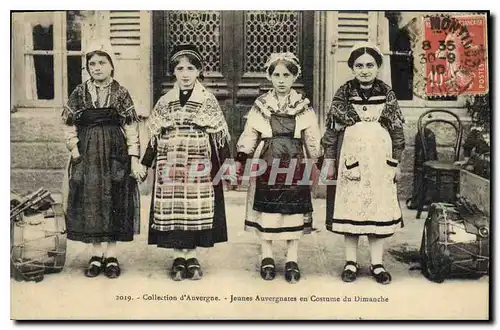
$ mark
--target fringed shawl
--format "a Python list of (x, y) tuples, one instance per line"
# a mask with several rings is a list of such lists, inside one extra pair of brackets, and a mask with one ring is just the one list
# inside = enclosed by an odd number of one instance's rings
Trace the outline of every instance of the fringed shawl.
[(305, 121), (301, 120), (296, 122), (305, 127), (299, 127), (302, 129), (306, 128), (311, 123), (316, 120), (314, 111), (309, 107), (310, 101), (301, 94), (292, 89), (286, 98), (283, 105), (278, 105), (278, 99), (274, 90), (272, 90), (258, 97), (255, 101), (247, 116), (247, 122), (250, 122), (257, 131), (264, 133), (270, 129), (270, 118), (273, 113), (281, 114), (294, 115), (298, 119), (304, 116)]
[(304, 111), (309, 109), (309, 105), (310, 101), (301, 94), (292, 89), (289, 94), (285, 99), (285, 103), (282, 105), (278, 105), (278, 99), (276, 93), (274, 89), (256, 98), (254, 105), (254, 109), (260, 112), (264, 116), (268, 118), (270, 117), (272, 113), (281, 113), (291, 115), (296, 115), (301, 113)]
[[(221, 148), (230, 141), (230, 136), (227, 124), (223, 113), (215, 96), (206, 89), (198, 80), (195, 84), (192, 94), (185, 106), (190, 108), (189, 116), (184, 117), (184, 124), (192, 124), (204, 128), (206, 132), (210, 134), (217, 148)], [(177, 124), (174, 118), (173, 114), (181, 109), (179, 98), (179, 85), (176, 83), (173, 88), (159, 99), (154, 108), (148, 124), (152, 144), (154, 145), (161, 134), (163, 129), (175, 128)]]
[(62, 114), (62, 119), (65, 125), (75, 125), (75, 118), (79, 112), (92, 108), (115, 108), (121, 120), (122, 125), (130, 124), (139, 121), (132, 99), (127, 89), (120, 85), (116, 80), (112, 80), (107, 88), (109, 88), (107, 99), (104, 105), (100, 107), (97, 101), (97, 92), (95, 83), (90, 79), (85, 82), (77, 86), (70, 96), (67, 103), (64, 107)]
[[(335, 123), (337, 128), (352, 125), (361, 120), (349, 100), (354, 97), (363, 97), (359, 83), (355, 78), (342, 85), (336, 93), (333, 100), (329, 111), (327, 125), (334, 129)], [(379, 122), (389, 130), (402, 127), (405, 122), (403, 115), (397, 101), (394, 91), (386, 84), (379, 79), (375, 79), (371, 91), (371, 96), (386, 96), (385, 105), (380, 116)]]

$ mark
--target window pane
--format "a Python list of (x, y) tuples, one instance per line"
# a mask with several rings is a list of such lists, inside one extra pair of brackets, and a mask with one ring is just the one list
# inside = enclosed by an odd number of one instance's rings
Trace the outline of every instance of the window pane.
[(391, 61), (391, 84), (398, 100), (413, 100), (413, 56), (410, 55), (411, 49), (410, 39), (407, 31), (398, 28), (396, 21), (389, 19), (389, 36), (390, 48), (393, 53), (390, 57)]
[(28, 55), (25, 57), (26, 89), (27, 99), (32, 100), (50, 100), (54, 99), (54, 59), (52, 55)]
[(81, 34), (82, 18), (81, 11), (67, 11), (66, 17), (67, 29), (67, 50), (76, 51), (81, 50)]
[(33, 26), (32, 30), (33, 40), (33, 50), (54, 50), (53, 33), (53, 22), (45, 22), (39, 23)]
[(67, 67), (68, 73), (67, 71), (68, 83), (68, 97), (72, 92), (76, 86), (82, 83), (82, 57), (80, 56), (67, 56)]
[(391, 78), (392, 88), (394, 91), (398, 100), (413, 100), (413, 56), (403, 55), (391, 55)]

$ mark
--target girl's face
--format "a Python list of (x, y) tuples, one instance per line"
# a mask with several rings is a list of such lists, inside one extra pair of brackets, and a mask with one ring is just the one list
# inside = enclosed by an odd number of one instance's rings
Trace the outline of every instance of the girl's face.
[(182, 57), (179, 62), (174, 69), (174, 74), (182, 90), (183, 89), (189, 89), (193, 87), (196, 80), (200, 73), (200, 71), (192, 64), (189, 61), (186, 57)]
[(99, 81), (104, 81), (110, 77), (113, 70), (113, 68), (107, 57), (95, 54), (97, 55), (92, 56), (88, 62), (89, 73), (94, 80)]
[(359, 82), (364, 84), (368, 84), (374, 81), (378, 73), (379, 68), (374, 58), (370, 55), (365, 53), (354, 61), (352, 70), (355, 77)]
[(278, 95), (282, 95), (282, 96), (286, 95), (290, 92), (291, 88), (297, 77), (292, 74), (283, 63), (278, 63), (275, 68), (271, 76), (271, 80), (274, 88)]

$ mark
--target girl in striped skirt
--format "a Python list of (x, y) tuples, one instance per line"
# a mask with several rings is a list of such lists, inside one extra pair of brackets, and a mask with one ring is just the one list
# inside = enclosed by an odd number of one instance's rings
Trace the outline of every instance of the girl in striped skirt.
[(163, 95), (156, 104), (149, 122), (149, 129), (152, 137), (141, 164), (155, 168), (155, 175), (153, 193), (150, 211), (150, 225), (147, 243), (163, 248), (170, 248), (174, 250), (174, 258), (170, 273), (172, 279), (177, 280), (188, 278), (194, 280), (201, 279), (203, 272), (196, 253), (198, 247), (213, 247), (215, 243), (227, 241), (227, 232), (222, 182), (213, 182), (214, 177), (229, 154), (229, 132), (224, 116), (214, 95), (207, 90), (198, 80), (202, 75), (203, 58), (194, 45), (182, 45), (174, 48), (170, 63), (176, 82), (172, 90)]
[(347, 62), (356, 79), (350, 80), (339, 88), (334, 97), (329, 114), (326, 130), (321, 143), (325, 150), (325, 160), (337, 163), (329, 168), (328, 177), (337, 179), (336, 184), (327, 188), (327, 214), (326, 225), (328, 230), (345, 236), (345, 252), (346, 262), (341, 276), (343, 281), (350, 282), (355, 280), (358, 272), (358, 265), (356, 260), (358, 237), (367, 234), (371, 248), (371, 272), (376, 281), (383, 284), (390, 284), (391, 276), (382, 264), (384, 239), (390, 236), (402, 225), (402, 216), (397, 197), (396, 183), (400, 176), (399, 164), (405, 144), (403, 129), (404, 120), (395, 95), (389, 86), (376, 78), (377, 74), (382, 63), (382, 53), (374, 46), (366, 43), (354, 46)]

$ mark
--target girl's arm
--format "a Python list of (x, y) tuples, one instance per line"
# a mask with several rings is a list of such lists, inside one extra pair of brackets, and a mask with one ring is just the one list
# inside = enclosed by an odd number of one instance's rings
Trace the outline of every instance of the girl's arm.
[(157, 102), (154, 107), (152, 111), (151, 115), (148, 119), (147, 130), (148, 130), (150, 139), (149, 140), (148, 145), (142, 158), (141, 163), (143, 165), (150, 168), (152, 167), (157, 154), (157, 140), (161, 133), (163, 129), (164, 122), (162, 118), (167, 109), (167, 105), (164, 100), (164, 97), (161, 97)]
[(398, 104), (396, 96), (394, 92), (390, 90), (387, 95), (387, 101), (386, 105), (389, 109), (389, 111), (392, 115), (392, 122), (390, 126), (389, 133), (391, 137), (392, 143), (392, 157), (400, 162), (402, 157), (402, 154), (405, 148), (405, 138), (404, 134), (403, 125), (405, 121), (400, 108)]
[(63, 129), (65, 134), (66, 140), (66, 145), (67, 149), (75, 155), (79, 154), (79, 152), (77, 146), (79, 141), (77, 133), (77, 129), (75, 125), (64, 125)]
[(398, 127), (391, 130), (390, 129), (390, 134), (392, 141), (392, 157), (397, 160), (401, 161), (403, 150), (404, 152), (405, 146), (405, 139), (404, 132), (402, 127)]
[(338, 132), (335, 128), (335, 122), (331, 119), (327, 121), (327, 122), (324, 134), (321, 140), (321, 144), (324, 150), (324, 158), (330, 160), (336, 160), (337, 155), (338, 137)]
[(141, 164), (149, 168), (151, 168), (156, 157), (157, 151), (157, 144), (152, 141), (155, 137), (153, 137), (149, 142), (141, 161)]
[(123, 109), (123, 113), (125, 117), (125, 122), (123, 126), (127, 143), (128, 151), (129, 156), (139, 158), (140, 156), (139, 128), (138, 119), (132, 99), (128, 91), (123, 88), (122, 94), (120, 98), (120, 105)]
[(254, 113), (255, 109), (250, 109), (245, 126), (243, 131), (237, 143), (237, 150), (236, 161), (241, 163), (245, 163), (247, 158), (252, 155), (256, 147), (257, 143), (260, 134), (254, 127), (253, 121), (255, 117), (260, 115)]
[(140, 152), (139, 131), (138, 123), (134, 122), (133, 123), (124, 125), (124, 129), (128, 148), (128, 152), (129, 156), (140, 158)]
[(81, 86), (77, 86), (70, 96), (69, 96), (67, 104), (64, 106), (62, 114), (63, 128), (66, 140), (66, 145), (67, 149), (71, 152), (74, 159), (80, 156), (78, 148), (78, 132), (77, 128), (75, 124), (75, 120), (74, 116), (77, 110), (79, 110), (82, 106), (80, 101), (81, 97)]
[(317, 117), (314, 110), (310, 109), (309, 119), (310, 123), (309, 123), (304, 131), (304, 141), (306, 148), (308, 152), (308, 157), (311, 159), (316, 160), (322, 155), (321, 146), (321, 135), (318, 122)]

